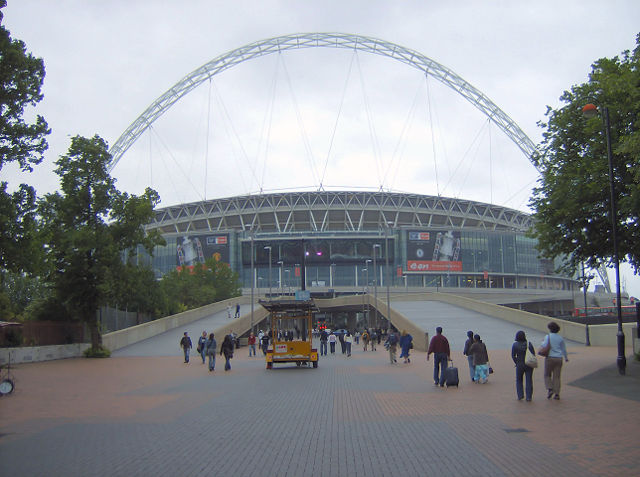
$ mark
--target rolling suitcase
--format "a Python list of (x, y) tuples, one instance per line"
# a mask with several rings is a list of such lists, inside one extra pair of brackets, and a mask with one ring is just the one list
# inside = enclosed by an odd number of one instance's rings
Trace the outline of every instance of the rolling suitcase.
[(453, 366), (453, 361), (450, 361), (450, 366), (447, 367), (445, 371), (445, 383), (447, 387), (456, 386), (457, 388), (459, 383), (458, 372), (458, 368)]

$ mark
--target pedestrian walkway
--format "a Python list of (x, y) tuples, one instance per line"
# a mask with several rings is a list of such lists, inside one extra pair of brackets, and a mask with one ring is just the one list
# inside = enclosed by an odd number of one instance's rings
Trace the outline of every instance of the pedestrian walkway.
[[(457, 349), (452, 356), (460, 368), (461, 387), (449, 389), (432, 386), (432, 361), (427, 363), (423, 352), (412, 353), (412, 364), (390, 365), (383, 347), (372, 353), (356, 346), (350, 359), (340, 353), (321, 359), (318, 369), (293, 367), (266, 370), (263, 358), (248, 358), (248, 347), (236, 350), (231, 372), (223, 372), (219, 356), (215, 373), (209, 373), (196, 357), (186, 365), (177, 344), (182, 330), (176, 330), (165, 356), (132, 356), (122, 356), (99, 360), (73, 359), (19, 365), (15, 370), (16, 392), (0, 399), (0, 475), (94, 476), (259, 475), (288, 476), (363, 476), (394, 475), (417, 476), (636, 476), (640, 458), (636, 437), (640, 403), (623, 395), (608, 394), (603, 381), (588, 384), (615, 361), (616, 349), (569, 346), (569, 362), (564, 365), (561, 401), (546, 400), (541, 369), (534, 371), (534, 402), (516, 401), (513, 365), (508, 347), (489, 351), (494, 373), (487, 385), (471, 384), (465, 371), (466, 360)], [(612, 376), (619, 385), (636, 387), (630, 393), (639, 395), (637, 378)], [(629, 366), (634, 376), (639, 364), (630, 360)]]

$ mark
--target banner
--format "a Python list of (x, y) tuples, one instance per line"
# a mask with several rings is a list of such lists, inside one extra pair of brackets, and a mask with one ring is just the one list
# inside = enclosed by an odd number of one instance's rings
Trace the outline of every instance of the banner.
[(178, 267), (188, 267), (200, 263), (205, 263), (206, 260), (213, 257), (214, 259), (229, 264), (229, 252), (228, 235), (224, 234), (218, 235), (187, 235), (177, 238), (177, 251), (176, 258)]
[(407, 272), (462, 272), (462, 263), (460, 259), (461, 243), (459, 231), (408, 231), (407, 256)]

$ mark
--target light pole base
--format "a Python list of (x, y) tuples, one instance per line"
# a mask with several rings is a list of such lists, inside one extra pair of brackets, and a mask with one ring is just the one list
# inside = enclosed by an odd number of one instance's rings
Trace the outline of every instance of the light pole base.
[(623, 331), (618, 331), (617, 336), (618, 353), (617, 362), (618, 368), (620, 375), (626, 375), (626, 367), (625, 344), (625, 337)]

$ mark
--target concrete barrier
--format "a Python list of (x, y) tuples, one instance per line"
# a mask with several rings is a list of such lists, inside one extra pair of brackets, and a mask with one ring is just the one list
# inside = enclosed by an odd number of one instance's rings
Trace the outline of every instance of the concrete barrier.
[(84, 351), (90, 347), (90, 343), (76, 343), (78, 344), (57, 345), (53, 345), (33, 347), (0, 348), (0, 364), (5, 364), (10, 361), (13, 364), (45, 361), (69, 358), (82, 357)]
[[(181, 327), (185, 325), (222, 311), (226, 311), (227, 304), (246, 304), (250, 303), (250, 297), (235, 297), (174, 315), (124, 329), (102, 335), (102, 338), (104, 347), (112, 351), (128, 346), (178, 327)], [(223, 332), (223, 329), (230, 328), (235, 328), (242, 323), (242, 318), (239, 320), (235, 319), (233, 325), (223, 327), (219, 330), (213, 330), (217, 334)], [(247, 327), (243, 332), (249, 328)]]

